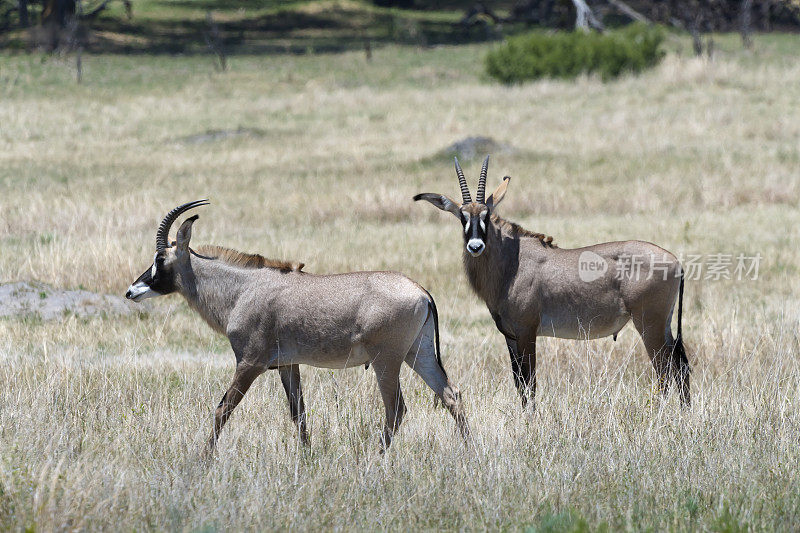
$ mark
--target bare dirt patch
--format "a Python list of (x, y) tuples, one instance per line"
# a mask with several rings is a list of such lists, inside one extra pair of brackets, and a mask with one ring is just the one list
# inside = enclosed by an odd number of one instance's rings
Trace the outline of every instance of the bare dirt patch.
[(240, 127), (236, 129), (222, 130), (208, 130), (202, 133), (190, 135), (178, 138), (177, 141), (184, 144), (201, 144), (225, 140), (231, 138), (244, 137), (257, 138), (265, 136), (265, 132), (258, 129)]
[(11, 316), (37, 315), (45, 320), (50, 320), (70, 314), (83, 317), (103, 315), (124, 315), (133, 312), (132, 306), (120, 297), (95, 293), (84, 290), (68, 290), (58, 289), (42, 283), (28, 282), (17, 282), (13, 283), (0, 284), (0, 317)]
[(499, 142), (490, 137), (478, 136), (471, 136), (458, 141), (440, 151), (439, 155), (450, 158), (454, 156), (464, 160), (470, 160), (485, 157), (486, 154), (511, 154), (519, 152), (516, 148), (508, 144)]

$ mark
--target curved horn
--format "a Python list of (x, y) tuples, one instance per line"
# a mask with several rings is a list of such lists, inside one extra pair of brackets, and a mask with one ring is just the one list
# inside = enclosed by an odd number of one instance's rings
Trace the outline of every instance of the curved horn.
[(476, 197), (476, 201), (481, 204), (485, 204), (485, 191), (489, 159), (488, 154), (483, 163), (479, 179), (478, 187)]
[(186, 211), (193, 208), (206, 205), (209, 205), (208, 199), (204, 199), (186, 203), (175, 208), (170, 211), (161, 222), (158, 229), (156, 239), (156, 251), (160, 251), (166, 249), (168, 245), (168, 237), (171, 226), (180, 215)]
[(471, 203), (471, 198), (469, 190), (466, 179), (457, 159), (455, 156), (455, 167), (459, 181), (460, 186), (462, 195), (462, 201), (464, 204)]

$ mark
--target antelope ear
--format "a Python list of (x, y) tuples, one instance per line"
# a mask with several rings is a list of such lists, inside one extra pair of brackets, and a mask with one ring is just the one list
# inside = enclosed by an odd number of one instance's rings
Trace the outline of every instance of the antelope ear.
[(498, 205), (503, 199), (505, 195), (507, 190), (508, 184), (511, 178), (508, 176), (503, 177), (503, 181), (486, 201), (486, 205), (492, 208)]
[(198, 215), (194, 215), (184, 221), (177, 232), (176, 243), (177, 249), (187, 253), (189, 247), (189, 243), (191, 238), (192, 224), (198, 219)]
[(414, 201), (425, 200), (429, 202), (439, 209), (445, 211), (449, 212), (458, 218), (461, 219), (460, 210), (461, 203), (459, 204), (445, 195), (430, 193), (422, 193), (416, 195), (413, 197)]

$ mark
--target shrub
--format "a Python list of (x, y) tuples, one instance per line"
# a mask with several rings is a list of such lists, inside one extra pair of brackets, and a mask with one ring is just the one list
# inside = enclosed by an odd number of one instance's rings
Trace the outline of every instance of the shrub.
[(510, 38), (504, 44), (493, 50), (486, 56), (486, 67), (488, 75), (504, 83), (516, 83), (544, 77), (559, 78), (573, 78), (582, 73), (598, 73), (605, 81), (626, 72), (639, 72), (657, 64), (663, 56), (660, 46), (663, 40), (663, 32), (657, 27), (634, 24), (621, 29), (601, 34), (578, 31), (555, 33), (534, 32)]

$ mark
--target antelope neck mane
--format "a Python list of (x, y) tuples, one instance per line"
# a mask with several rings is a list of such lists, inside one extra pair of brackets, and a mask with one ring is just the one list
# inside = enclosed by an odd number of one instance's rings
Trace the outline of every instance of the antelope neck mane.
[(553, 237), (540, 233), (529, 231), (517, 224), (504, 219), (493, 213), (491, 217), (492, 222), (502, 231), (509, 234), (513, 237), (526, 237), (538, 239), (543, 246), (550, 248), (557, 248), (558, 246), (553, 243)]
[(301, 271), (305, 263), (269, 259), (257, 254), (249, 254), (221, 246), (211, 245), (203, 245), (197, 249), (197, 253), (208, 258), (220, 261), (233, 266), (248, 269), (272, 268), (284, 272), (297, 271)]

